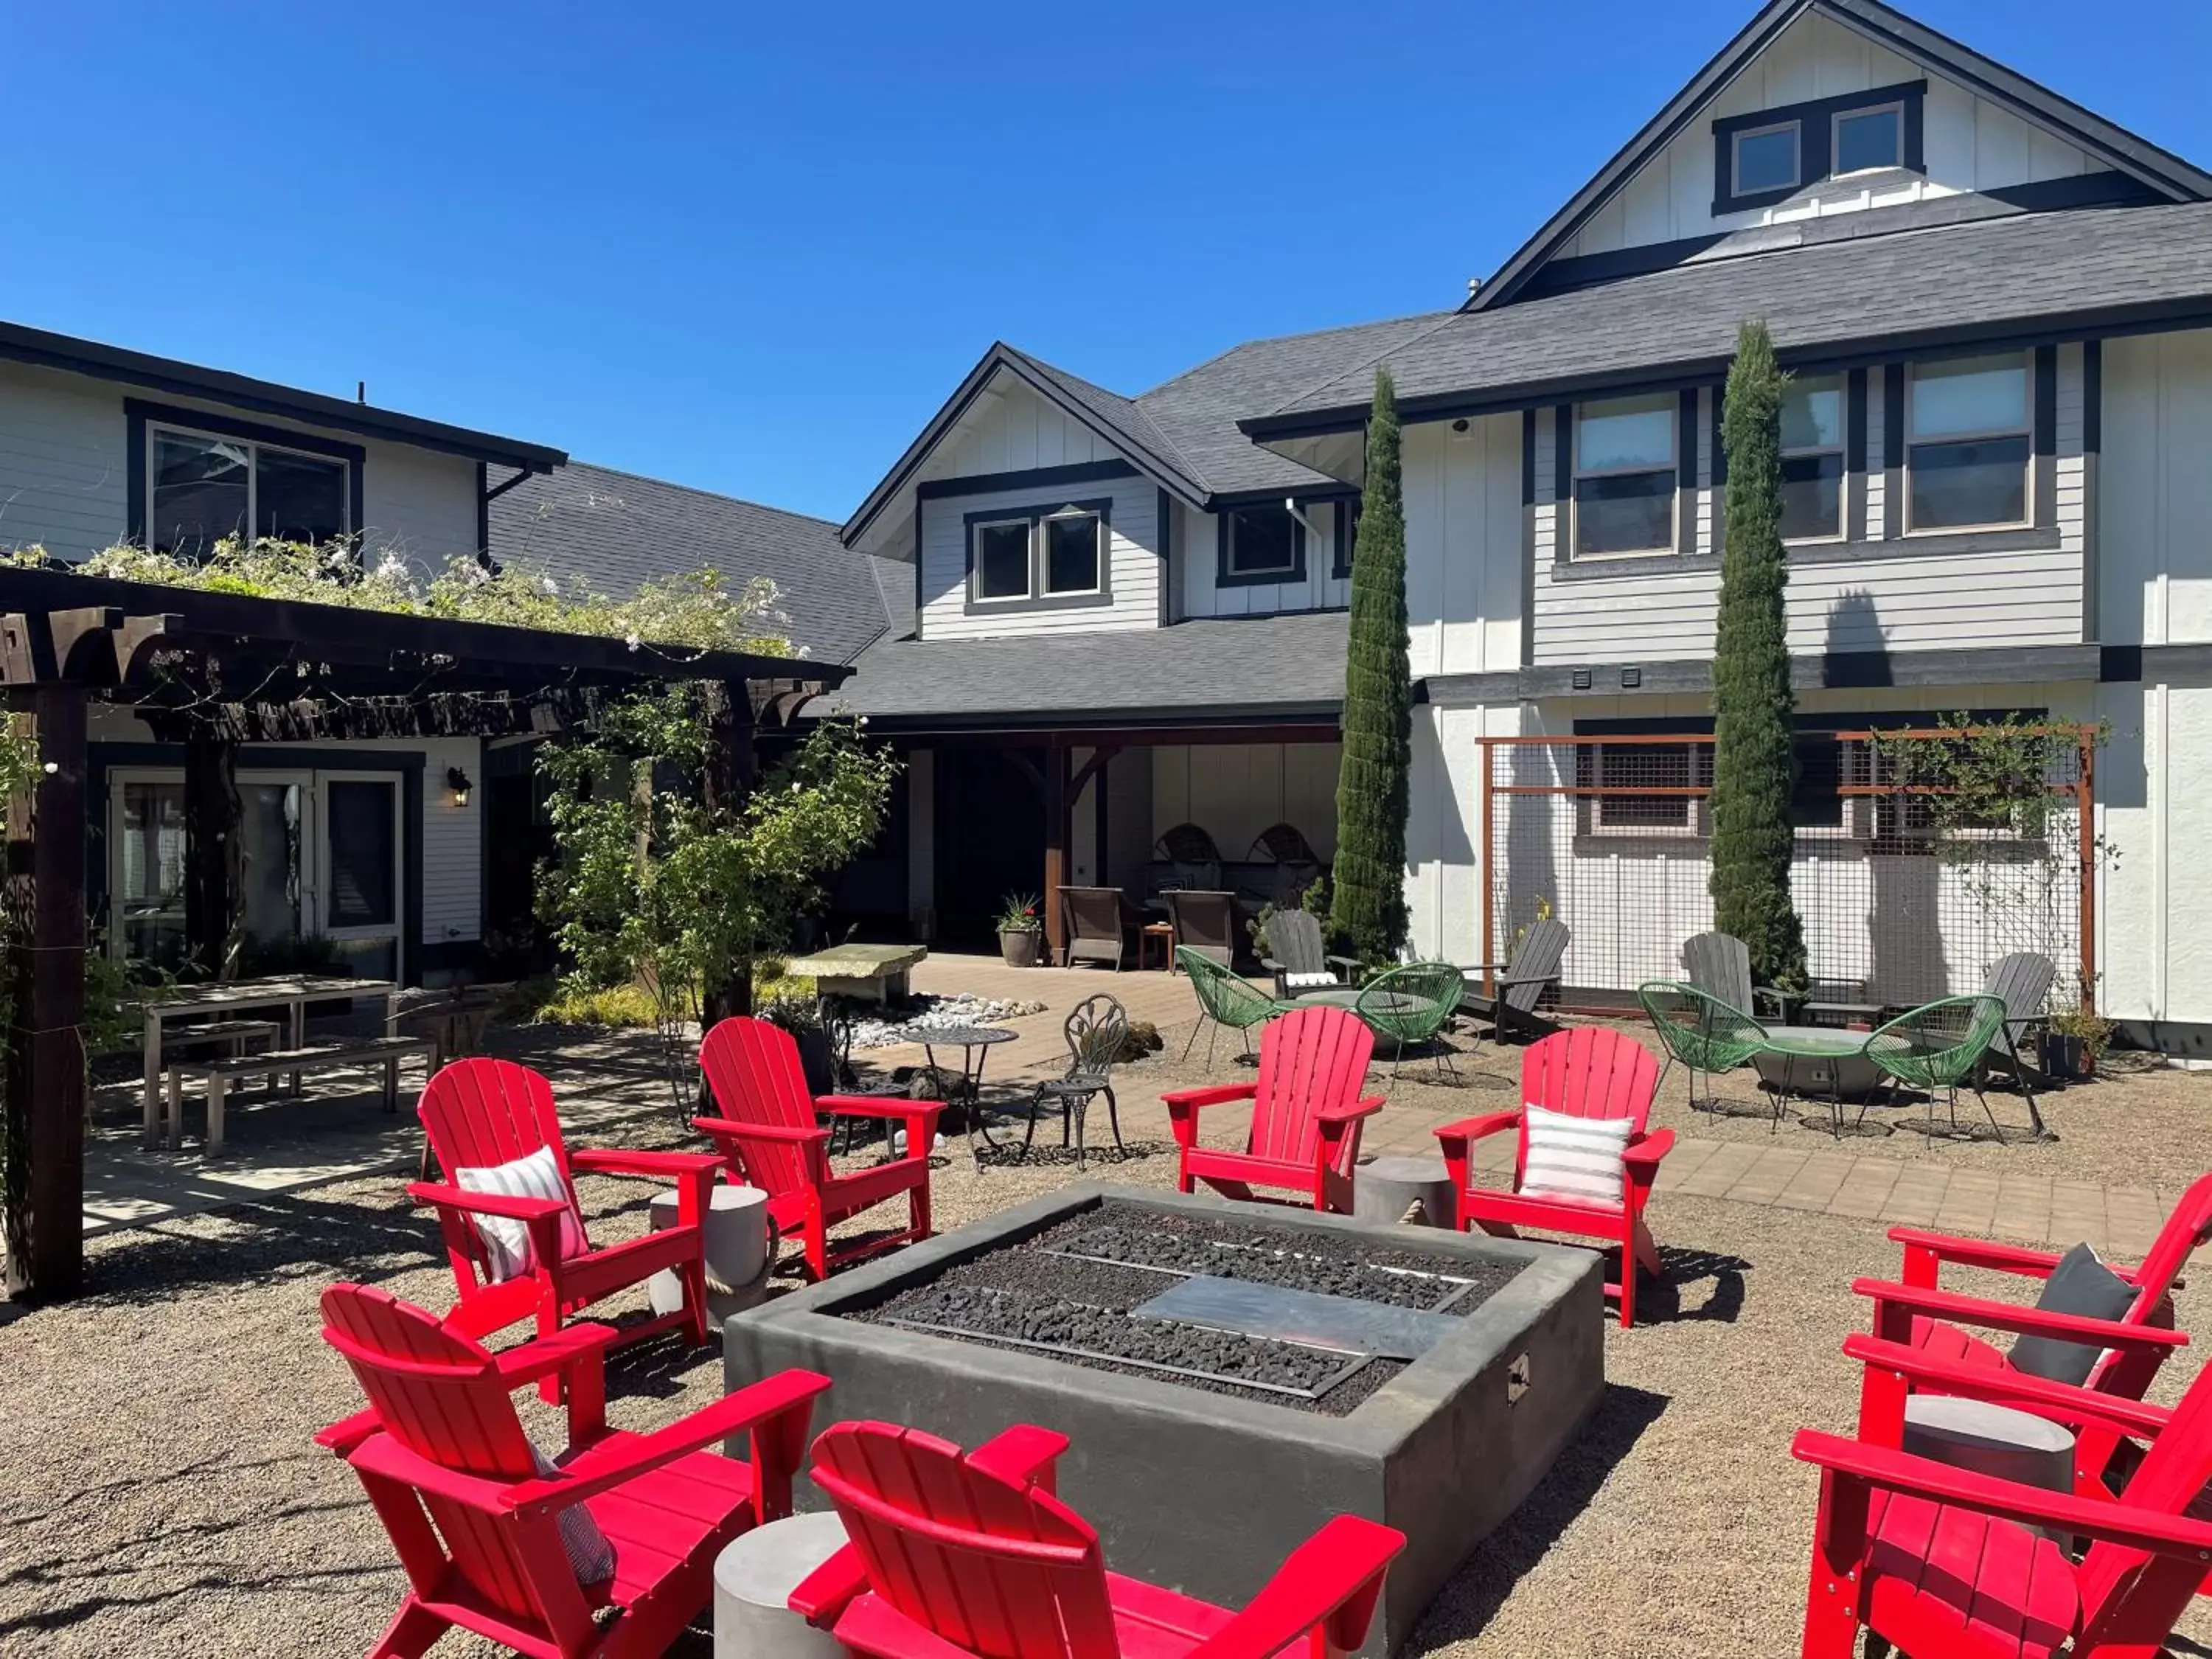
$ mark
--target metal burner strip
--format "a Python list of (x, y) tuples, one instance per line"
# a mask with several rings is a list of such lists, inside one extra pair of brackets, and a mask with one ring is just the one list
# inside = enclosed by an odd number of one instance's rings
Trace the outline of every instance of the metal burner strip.
[[(1373, 1357), (1364, 1353), (1353, 1357), (1316, 1389), (1305, 1389), (1061, 1345), (1046, 1343), (894, 1316), (884, 1316), (884, 1322), (974, 1341), (1013, 1346), (1054, 1355), (1085, 1358), (1110, 1364), (1126, 1365), (1152, 1372), (1258, 1390), (1314, 1401), (1345, 1382)], [(1306, 1346), (1285, 1342), (1285, 1346)]]
[[(1401, 1277), (1429, 1279), (1454, 1287), (1421, 1312), (1445, 1312), (1462, 1299), (1479, 1282), (1474, 1279), (1442, 1273), (1370, 1263), (1359, 1263), (1363, 1269)], [(1057, 1247), (1040, 1246), (1037, 1253), (1187, 1279), (1205, 1275), (1197, 1269), (1176, 1268), (1105, 1256)], [(1291, 1251), (1264, 1251), (1256, 1247), (1216, 1241), (1204, 1241), (1210, 1249), (1318, 1261), (1322, 1258), (1304, 1256)]]

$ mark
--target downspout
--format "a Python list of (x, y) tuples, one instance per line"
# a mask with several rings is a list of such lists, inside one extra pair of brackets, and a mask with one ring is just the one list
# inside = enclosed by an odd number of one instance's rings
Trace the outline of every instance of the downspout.
[(1294, 497), (1285, 496), (1284, 503), (1285, 510), (1304, 528), (1309, 537), (1317, 541), (1322, 538), (1322, 532), (1316, 524), (1307, 517)]
[(495, 487), (486, 488), (489, 470), (483, 462), (477, 463), (478, 501), (477, 509), (479, 558), (489, 563), (489, 513), (491, 502), (542, 471), (550, 473), (550, 469), (525, 466)]

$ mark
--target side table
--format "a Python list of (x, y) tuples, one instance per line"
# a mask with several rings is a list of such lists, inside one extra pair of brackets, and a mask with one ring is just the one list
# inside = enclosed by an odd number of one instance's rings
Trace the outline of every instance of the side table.
[[(764, 1297), (775, 1255), (775, 1242), (766, 1208), (767, 1194), (758, 1188), (721, 1182), (710, 1190), (710, 1208), (702, 1228), (708, 1289), (708, 1318), (710, 1328), (719, 1332), (726, 1317), (757, 1304)], [(648, 1297), (656, 1314), (673, 1313), (683, 1306), (682, 1282), (675, 1272), (663, 1268), (647, 1279)], [(655, 1232), (678, 1224), (680, 1196), (672, 1190), (656, 1193), (649, 1201), (649, 1225)]]
[(787, 1606), (790, 1595), (807, 1577), (848, 1544), (842, 1522), (834, 1511), (793, 1516), (752, 1528), (730, 1543), (716, 1557), (714, 1567), (714, 1659), (845, 1659), (844, 1650), (829, 1632), (816, 1628)]

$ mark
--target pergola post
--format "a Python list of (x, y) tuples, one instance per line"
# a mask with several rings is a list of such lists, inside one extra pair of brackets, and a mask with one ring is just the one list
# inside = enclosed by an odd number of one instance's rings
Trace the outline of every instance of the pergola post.
[(210, 981), (227, 981), (239, 977), (244, 933), (243, 804), (236, 777), (239, 744), (196, 726), (185, 738), (183, 810), (185, 840), (184, 882), (186, 957)]
[[(735, 807), (750, 794), (756, 781), (752, 704), (745, 685), (721, 684), (710, 688), (710, 746), (701, 785), (704, 804), (711, 808)], [(703, 987), (702, 1027), (705, 1030), (724, 1018), (752, 1013), (751, 962), (732, 963), (733, 974), (721, 985)], [(702, 1091), (702, 1104), (712, 1107)]]
[(1045, 932), (1050, 961), (1057, 962), (1067, 942), (1060, 893), (1066, 880), (1071, 830), (1070, 792), (1068, 788), (1070, 751), (1056, 741), (1046, 750), (1042, 781), (1044, 824), (1043, 892)]
[(87, 690), (77, 684), (47, 684), (15, 699), (12, 707), (32, 713), (44, 772), (32, 790), (8, 805), (9, 986), (12, 996), (5, 1077), (4, 1194), (8, 1294), (20, 1300), (57, 1300), (76, 1295), (82, 1285), (85, 1070), (81, 1028), (84, 1008), (87, 726)]

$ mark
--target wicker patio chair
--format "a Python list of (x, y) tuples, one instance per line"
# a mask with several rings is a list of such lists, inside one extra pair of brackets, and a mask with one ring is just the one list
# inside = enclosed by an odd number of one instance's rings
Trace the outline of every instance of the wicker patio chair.
[[(1887, 1080), (1925, 1091), (1929, 1098), (1928, 1133), (1933, 1139), (1936, 1097), (1940, 1091), (1946, 1097), (1954, 1129), (1957, 1127), (1956, 1096), (1961, 1085), (1970, 1089), (1982, 1105), (1999, 1140), (2005, 1134), (1980, 1087), (1982, 1062), (2006, 1021), (2006, 1005), (1999, 996), (1979, 994), (1942, 999), (1916, 1008), (1881, 1026), (1868, 1037), (1863, 1052)], [(2039, 1139), (2045, 1129), (2038, 1110), (2030, 1100), (2032, 1133)]]
[[(1405, 1048), (1434, 1041), (1455, 1013), (1466, 984), (1462, 969), (1448, 963), (1416, 963), (1392, 968), (1376, 976), (1361, 989), (1352, 1011), (1377, 1036), (1394, 1043), (1390, 1076), (1394, 1082)], [(1459, 1078), (1449, 1046), (1437, 1042), (1435, 1053), (1439, 1077)]]
[[(1174, 952), (1178, 964), (1188, 976), (1205, 1016), (1200, 1023), (1206, 1027), (1209, 1036), (1208, 1062), (1210, 1066), (1215, 1032), (1223, 1026), (1238, 1032), (1245, 1038), (1244, 1059), (1253, 1059), (1249, 1032), (1285, 1008), (1266, 992), (1192, 947), (1178, 944)], [(1194, 1042), (1197, 1030), (1194, 1026), (1182, 1054), (1186, 1059)]]
[(1097, 963), (1121, 970), (1127, 941), (1127, 902), (1120, 888), (1064, 886), (1060, 890), (1065, 939), (1060, 965), (1065, 969), (1078, 961)]
[(1701, 1072), (1713, 1077), (1746, 1064), (1765, 1045), (1768, 1034), (1757, 1019), (1694, 983), (1655, 980), (1638, 987), (1637, 999), (1650, 1019), (1667, 1058), (1660, 1084), (1677, 1060), (1685, 1065), (1689, 1084), (1689, 1103), (1693, 1109), (1713, 1111), (1717, 1103), (1711, 1094), (1701, 1101), (1695, 1093), (1695, 1078)]
[(1188, 947), (1224, 969), (1233, 969), (1237, 952), (1239, 918), (1234, 894), (1216, 890), (1176, 890), (1162, 893), (1174, 931), (1178, 958)]
[(1351, 971), (1359, 965), (1356, 958), (1328, 954), (1319, 919), (1302, 910), (1279, 910), (1267, 919), (1268, 956), (1261, 965), (1274, 974), (1276, 996), (1285, 1000), (1348, 983)]
[(1022, 1150), (1025, 1158), (1032, 1143), (1039, 1109), (1057, 1106), (1062, 1117), (1063, 1147), (1068, 1144), (1071, 1126), (1079, 1170), (1085, 1164), (1084, 1119), (1091, 1099), (1103, 1096), (1117, 1154), (1127, 1155), (1119, 1130), (1117, 1105), (1110, 1079), (1112, 1069), (1127, 1041), (1130, 1023), (1126, 1011), (1118, 1000), (1102, 993), (1085, 999), (1073, 1010), (1063, 1027), (1070, 1054), (1070, 1064), (1060, 1077), (1039, 1083), (1032, 1098)]

